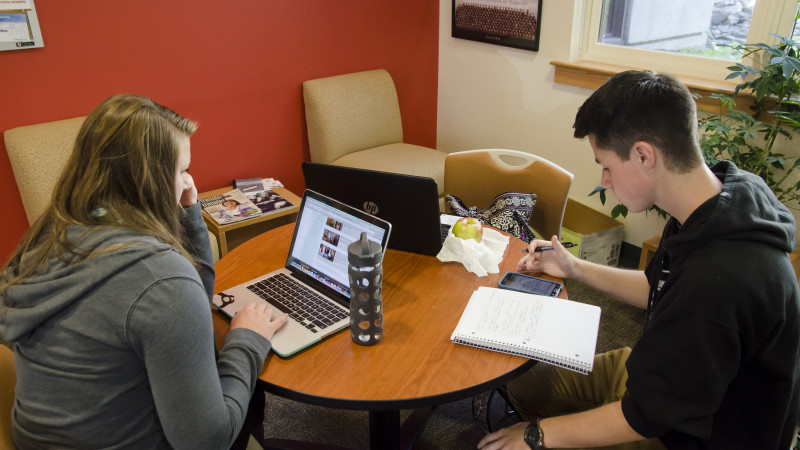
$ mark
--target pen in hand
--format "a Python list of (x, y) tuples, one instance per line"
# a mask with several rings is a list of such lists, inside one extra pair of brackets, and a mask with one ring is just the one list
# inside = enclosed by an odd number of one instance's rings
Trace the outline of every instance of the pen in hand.
[[(537, 252), (540, 252), (549, 250), (553, 250), (553, 246), (544, 246), (540, 247), (538, 247), (533, 251)], [(575, 246), (577, 245), (571, 242), (565, 242), (561, 245), (565, 248), (570, 248)], [(520, 250), (523, 252), (529, 252), (529, 248), (527, 248)]]

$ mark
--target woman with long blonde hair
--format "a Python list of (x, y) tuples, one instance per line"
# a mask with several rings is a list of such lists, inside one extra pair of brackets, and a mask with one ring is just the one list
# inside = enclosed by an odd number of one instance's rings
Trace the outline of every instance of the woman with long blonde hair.
[(270, 346), (269, 338), (285, 323), (285, 315), (272, 320), (269, 307), (250, 307), (233, 318), (230, 331), (216, 361), (209, 299), (213, 295), (214, 273), (206, 226), (203, 221), (194, 181), (189, 173), (191, 137), (198, 125), (145, 97), (123, 93), (106, 99), (86, 118), (45, 213), (33, 224), (4, 268), (0, 282), (0, 335), (14, 344), (17, 381), (12, 433), (18, 448), (184, 448), (225, 449), (231, 446), (243, 425), (249, 401)]

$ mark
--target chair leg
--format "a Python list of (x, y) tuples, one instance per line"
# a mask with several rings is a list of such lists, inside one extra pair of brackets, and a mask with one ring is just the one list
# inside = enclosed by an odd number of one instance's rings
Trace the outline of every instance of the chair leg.
[(490, 423), (489, 415), (491, 400), (494, 395), (495, 391), (491, 390), (474, 396), (472, 405), (473, 415), (477, 425), (483, 432), (488, 434), (492, 431)]
[(497, 393), (505, 400), (506, 404), (505, 410), (507, 415), (513, 415), (520, 421), (524, 420), (521, 415), (515, 408), (508, 395), (507, 389), (505, 385), (503, 385), (496, 389)]
[[(250, 400), (247, 412), (242, 429), (231, 447), (231, 450), (246, 450), (252, 433), (258, 430), (263, 430), (263, 426), (265, 405), (265, 393), (261, 390), (257, 388)], [(263, 447), (263, 431), (260, 437), (255, 438)]]
[(502, 385), (496, 389), (473, 396), (473, 416), (480, 429), (485, 433), (490, 433), (495, 431), (492, 425), (491, 414), (491, 407), (492, 401), (497, 393), (502, 398), (505, 403), (505, 410), (506, 416), (513, 416), (519, 421), (523, 420), (521, 416), (514, 408), (507, 393), (506, 385)]

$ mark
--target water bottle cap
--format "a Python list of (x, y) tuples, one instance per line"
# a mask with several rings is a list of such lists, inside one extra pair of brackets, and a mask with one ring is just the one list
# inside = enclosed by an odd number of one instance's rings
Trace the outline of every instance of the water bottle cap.
[(348, 260), (350, 264), (358, 267), (371, 266), (376, 266), (382, 261), (382, 249), (380, 243), (368, 240), (366, 232), (362, 232), (360, 239), (351, 243), (348, 247)]

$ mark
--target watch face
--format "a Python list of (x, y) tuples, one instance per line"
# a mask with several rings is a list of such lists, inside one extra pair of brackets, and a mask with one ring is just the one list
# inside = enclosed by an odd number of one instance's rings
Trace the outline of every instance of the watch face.
[(535, 445), (539, 444), (539, 426), (535, 423), (530, 423), (527, 427), (525, 431), (524, 438), (525, 442), (532, 448), (536, 448)]

